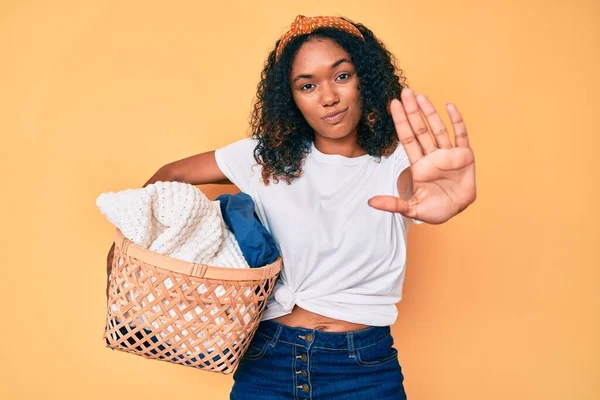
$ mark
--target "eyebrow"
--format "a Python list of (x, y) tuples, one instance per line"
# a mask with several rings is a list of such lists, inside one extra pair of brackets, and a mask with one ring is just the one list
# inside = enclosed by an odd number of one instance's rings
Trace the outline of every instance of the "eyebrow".
[[(343, 58), (339, 60), (332, 64), (331, 69), (333, 69), (335, 68), (344, 62), (352, 63), (351, 62), (350, 60), (346, 58)], [(304, 78), (309, 79), (313, 77), (312, 75), (308, 74), (300, 74), (293, 79), (292, 83), (294, 83), (298, 80)]]

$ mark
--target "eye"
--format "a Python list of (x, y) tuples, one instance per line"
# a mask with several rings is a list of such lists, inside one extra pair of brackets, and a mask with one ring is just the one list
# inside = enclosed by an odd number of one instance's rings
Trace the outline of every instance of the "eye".
[(309, 90), (304, 88), (307, 86), (312, 85), (314, 84), (307, 83), (309, 84), (302, 85), (300, 88), (300, 90)]
[(341, 76), (346, 76), (348, 77), (342, 80), (346, 80), (349, 79), (350, 75), (349, 73), (343, 73), (339, 75), (338, 78), (343, 77)]

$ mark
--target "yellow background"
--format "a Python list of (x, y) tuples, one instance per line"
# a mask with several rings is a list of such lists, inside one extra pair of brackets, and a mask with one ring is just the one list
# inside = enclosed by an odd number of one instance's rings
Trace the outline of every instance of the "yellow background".
[(415, 91), (428, 94), (440, 111), (448, 100), (458, 105), (466, 120), (476, 158), (478, 200), (462, 214), (442, 226), (423, 225), (411, 228), (406, 285), (393, 332), (410, 400), (600, 399), (599, 242), (598, 153), (600, 3), (593, 1), (455, 1), (444, 2), (305, 0), (293, 6), (281, 1), (221, 1), (211, 4), (195, 1), (1, 1), (0, 5), (0, 113), (2, 190), (0, 207), (2, 228), (0, 399), (227, 399), (233, 378), (113, 351), (102, 346), (105, 310), (105, 259), (114, 230), (94, 204), (99, 193), (140, 187), (159, 167), (171, 161), (216, 148), (246, 135), (250, 108), (266, 54), (296, 15), (345, 15), (369, 27), (393, 50)]

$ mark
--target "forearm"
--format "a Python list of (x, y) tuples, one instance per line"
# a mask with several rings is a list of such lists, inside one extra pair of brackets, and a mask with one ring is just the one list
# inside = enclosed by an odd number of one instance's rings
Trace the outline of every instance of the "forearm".
[(160, 168), (155, 173), (143, 186), (144, 187), (159, 181), (168, 182), (177, 180), (177, 178), (171, 165), (172, 164), (167, 164)]

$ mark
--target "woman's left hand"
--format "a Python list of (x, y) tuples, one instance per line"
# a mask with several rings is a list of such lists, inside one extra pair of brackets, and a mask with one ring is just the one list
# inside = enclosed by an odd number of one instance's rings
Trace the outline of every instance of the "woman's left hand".
[[(403, 146), (410, 162), (410, 170), (412, 177), (412, 196), (406, 200), (392, 196), (375, 196), (369, 200), (369, 205), (378, 209), (401, 214), (407, 217), (434, 224), (443, 223), (459, 213), (476, 200), (476, 195), (474, 154), (470, 147), (465, 124), (457, 108), (451, 104), (447, 106), (455, 137), (456, 146), (453, 146), (446, 128), (430, 101), (423, 95), (416, 96), (411, 89), (404, 88), (401, 93), (402, 103), (397, 99), (391, 100), (390, 109), (400, 142)], [(431, 137), (421, 113), (425, 115), (436, 140)]]

